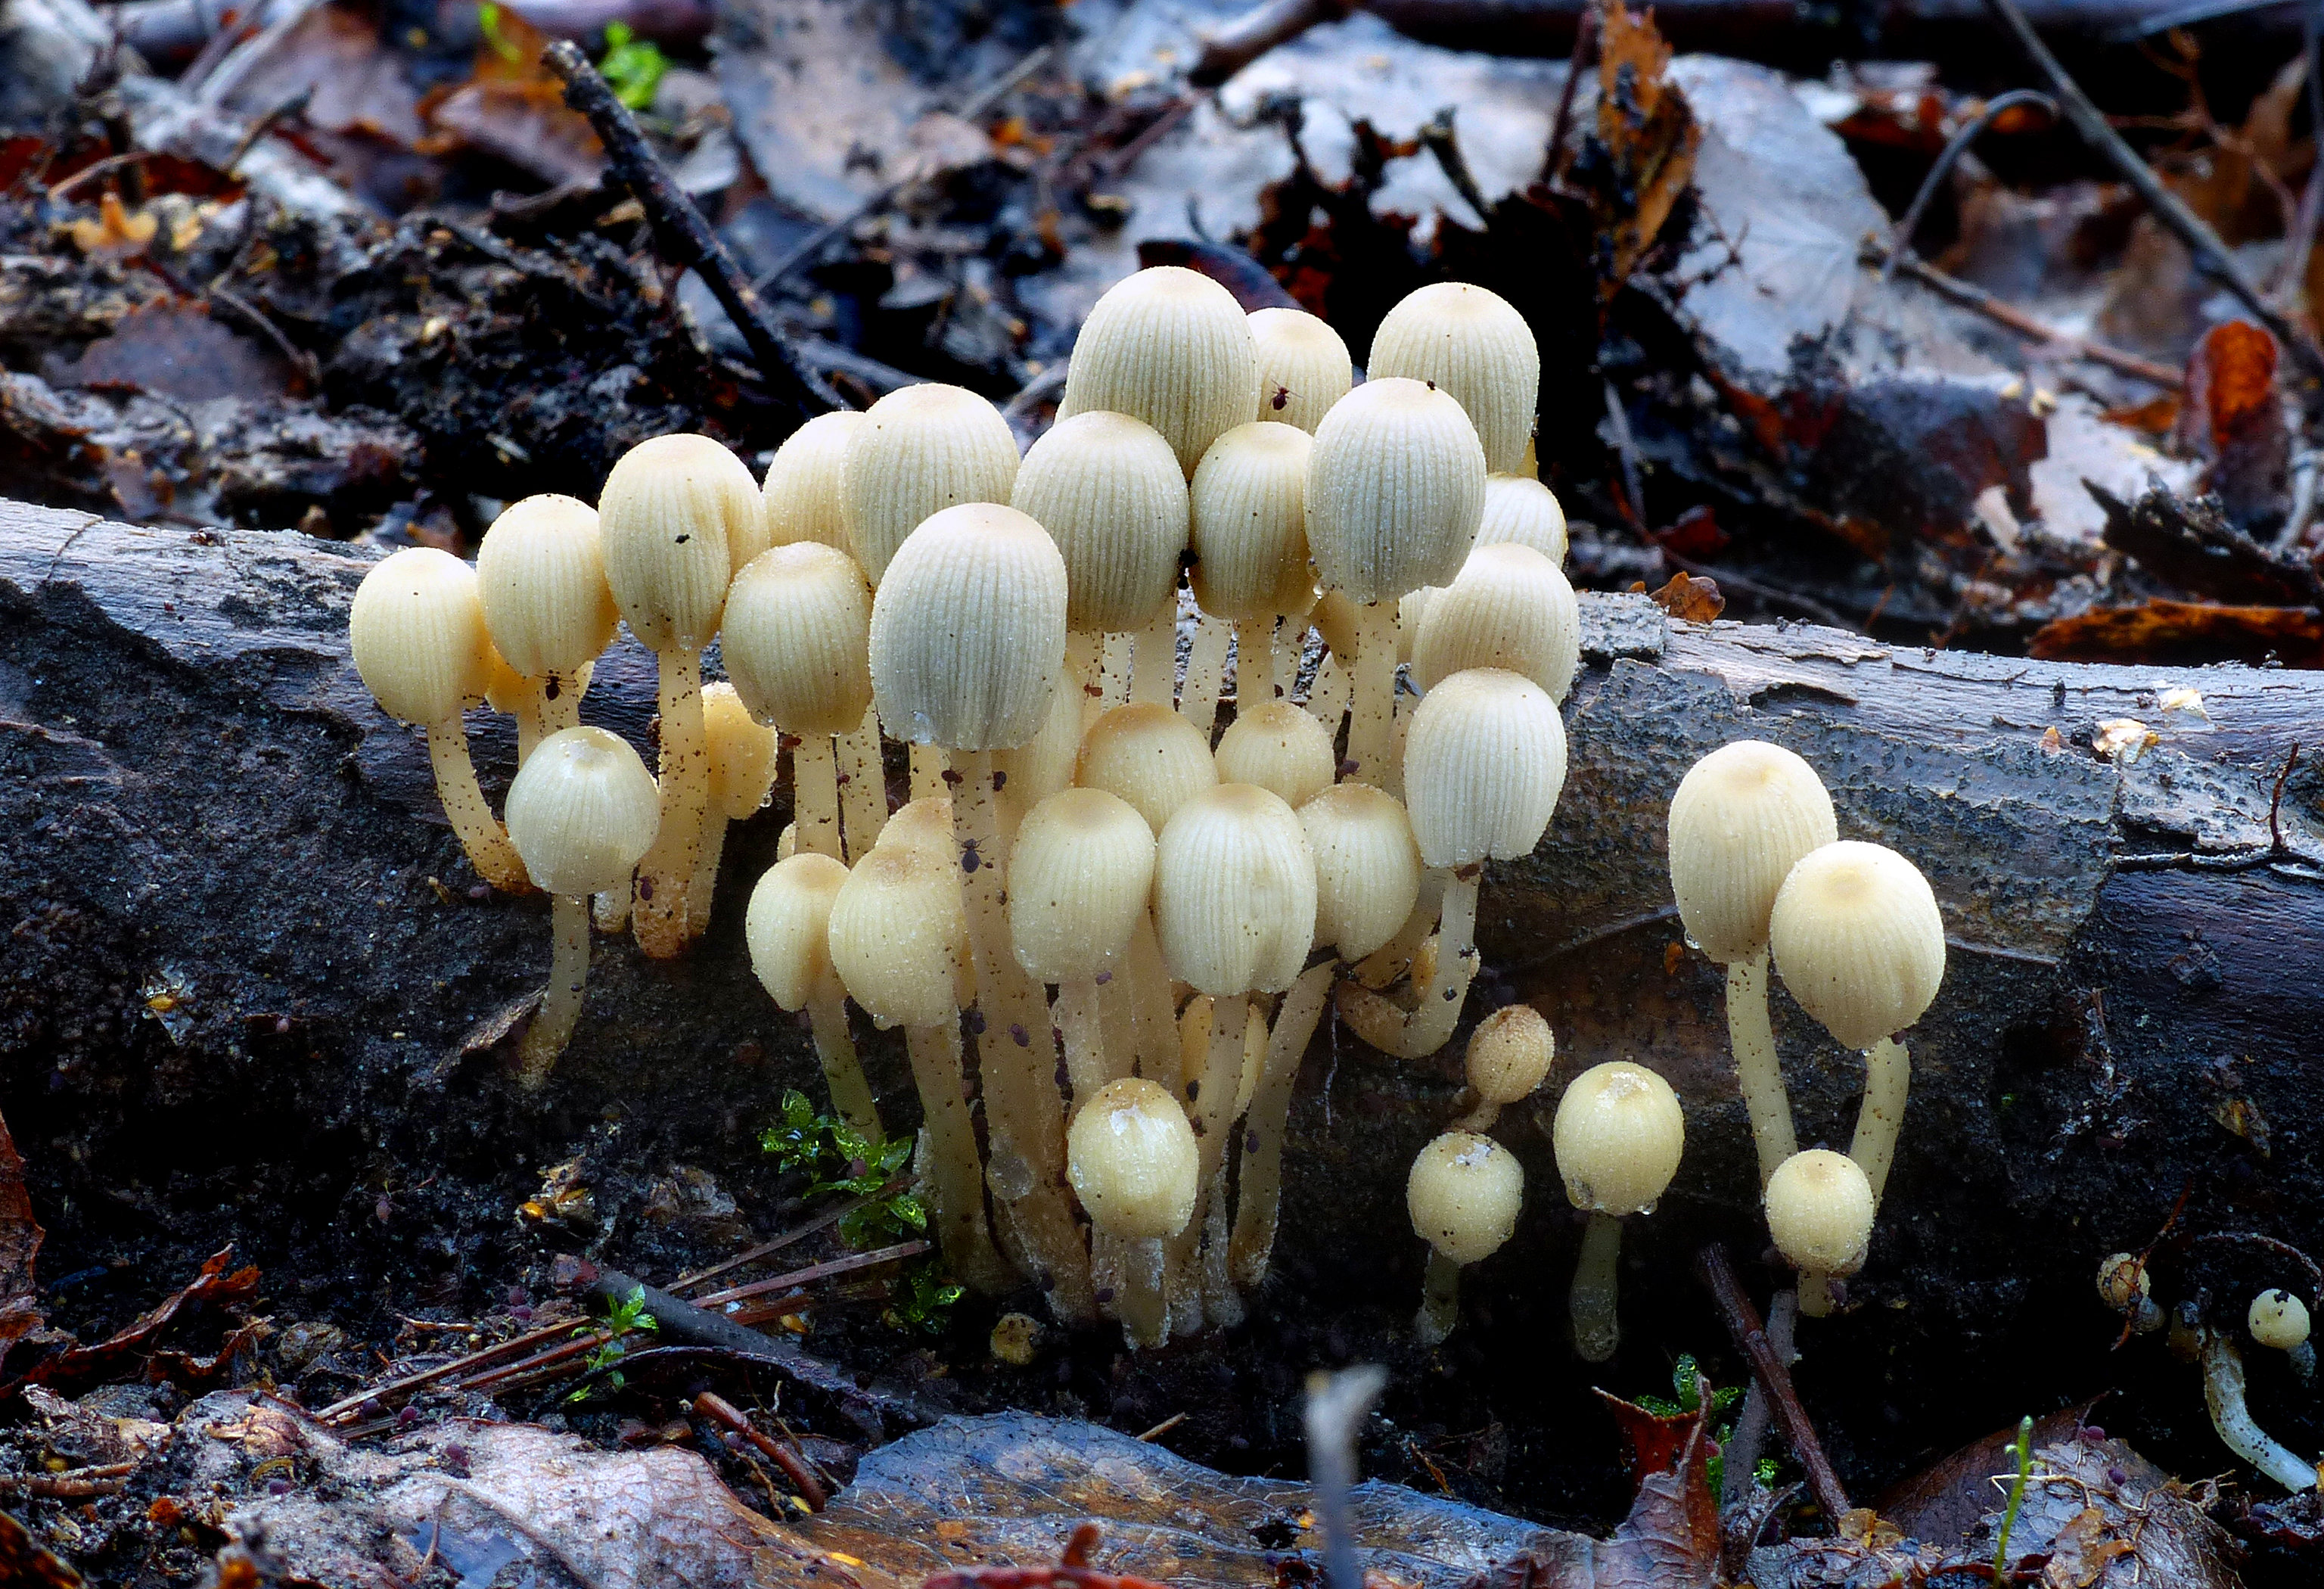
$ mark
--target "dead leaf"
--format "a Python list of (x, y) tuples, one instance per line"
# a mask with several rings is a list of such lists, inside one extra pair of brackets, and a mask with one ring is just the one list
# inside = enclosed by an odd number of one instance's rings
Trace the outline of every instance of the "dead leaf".
[(153, 216), (128, 211), (116, 193), (108, 190), (98, 198), (98, 217), (69, 222), (66, 228), (82, 254), (93, 259), (125, 257), (142, 253), (156, 235), (158, 221)]
[(1600, 232), (1611, 246), (1601, 281), (1601, 293), (1609, 299), (1646, 255), (1691, 180), (1702, 134), (1683, 96), (1667, 76), (1673, 51), (1654, 23), (1651, 12), (1631, 13), (1620, 0), (1609, 0), (1600, 22), (1597, 142), (1610, 164), (1612, 181), (1593, 186), (1593, 209), (1599, 210)]
[(1690, 623), (1709, 624), (1718, 617), (1724, 605), (1724, 598), (1715, 580), (1693, 577), (1682, 570), (1662, 587), (1652, 592), (1652, 599), (1674, 620)]
[(2179, 397), (2175, 393), (2164, 393), (2140, 404), (2107, 409), (2101, 416), (2106, 421), (2156, 437), (2169, 436), (2178, 427), (2181, 407)]
[(1699, 1420), (1693, 1414), (1662, 1415), (1600, 1390), (1595, 1392), (1614, 1418), (1623, 1441), (1625, 1470), (1636, 1486), (1650, 1475), (1664, 1473), (1676, 1466)]
[(2202, 337), (2189, 362), (2187, 400), (2180, 420), (2181, 442), (2209, 464), (2205, 485), (2218, 495), (2228, 517), (2239, 526), (2279, 520), (2287, 502), (2290, 434), (2276, 383), (2280, 359), (2275, 341), (2266, 329), (2246, 321), (2231, 320), (2213, 328)]
[(0, 1120), (0, 1343), (16, 1340), (41, 1325), (43, 1317), (38, 1305), (35, 1261), (45, 1233), (34, 1216), (24, 1178), (24, 1165), (4, 1120)]
[[(1879, 1514), (1904, 1534), (1949, 1545), (1962, 1539), (1993, 1505), (1992, 1476), (2013, 1467), (2007, 1451), (2017, 1437), (2015, 1427), (1997, 1431), (1955, 1451), (1880, 1495), (1877, 1508)], [(2037, 1418), (2034, 1434), (2036, 1446), (2072, 1438), (2093, 1404), (2087, 1402)]]
[(234, 1248), (227, 1246), (207, 1261), (194, 1280), (106, 1340), (93, 1345), (70, 1347), (33, 1365), (28, 1373), (7, 1387), (9, 1392), (29, 1382), (58, 1386), (93, 1382), (117, 1371), (129, 1359), (144, 1354), (150, 1344), (191, 1304), (222, 1305), (244, 1300), (255, 1294), (261, 1273), (254, 1265), (228, 1271)]
[(2029, 654), (2041, 660), (2188, 664), (2224, 661), (2259, 662), (2271, 656), (2287, 667), (2309, 668), (2324, 665), (2324, 617), (2310, 608), (2227, 605), (2156, 599), (2135, 606), (2099, 609), (2045, 624), (2033, 635)]
[(463, 145), (484, 151), (556, 184), (595, 182), (604, 167), (604, 147), (586, 118), (564, 103), (562, 82), (540, 64), (549, 40), (511, 8), (503, 6), (492, 32), (480, 42), (471, 79), (421, 106), (420, 115), (433, 131), (417, 143), (422, 152), (443, 155)]
[(1710, 1444), (1704, 1421), (1697, 1417), (1674, 1467), (1644, 1480), (1629, 1513), (1610, 1539), (1596, 1549), (1593, 1589), (1710, 1589), (1717, 1577), (1720, 1538), (1718, 1502), (1708, 1486), (1707, 1465)]
[(224, 398), (254, 400), (282, 394), (290, 386), (290, 373), (282, 360), (226, 327), (196, 302), (162, 300), (143, 306), (124, 317), (111, 333), (89, 344), (74, 361), (53, 361), (42, 373), (54, 385), (135, 390), (193, 403)]
[(21, 1522), (5, 1511), (0, 1511), (0, 1584), (26, 1586), (30, 1589), (78, 1589), (85, 1580), (72, 1568), (50, 1551), (37, 1543)]
[[(2230, 1589), (2240, 1581), (2226, 1561), (2229, 1542), (2223, 1529), (2206, 1514), (2206, 1492), (2192, 1492), (2149, 1463), (2121, 1440), (2077, 1438), (2035, 1446), (2032, 1478), (2009, 1539), (2009, 1558), (2020, 1568), (2042, 1565), (2045, 1589), (2121, 1589), (2167, 1584), (2173, 1589)], [(2003, 1498), (1996, 1492), (1980, 1529), (1964, 1553), (1966, 1559), (1991, 1561)]]

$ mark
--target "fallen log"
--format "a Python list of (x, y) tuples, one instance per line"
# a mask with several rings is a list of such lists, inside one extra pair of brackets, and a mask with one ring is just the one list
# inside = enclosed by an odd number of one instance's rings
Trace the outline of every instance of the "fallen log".
[[(1749, 1136), (1727, 1059), (1720, 972), (1683, 944), (1662, 855), (1666, 799), (1691, 762), (1729, 738), (1764, 736), (1798, 749), (1831, 784), (1843, 835), (1892, 844), (1930, 875), (1951, 939), (1945, 988), (1912, 1038), (1915, 1086), (1871, 1261), (1840, 1317), (1803, 1327), (1802, 1393), (1853, 1489), (1896, 1476), (1914, 1455), (2108, 1384), (2137, 1387), (2141, 1435), (2185, 1472), (2217, 1468), (2192, 1381), (2151, 1349), (2107, 1357), (2117, 1322), (2091, 1296), (2099, 1256), (2147, 1245), (2181, 1199), (2178, 1233), (2247, 1230), (2310, 1246), (2324, 1217), (2324, 1075), (2310, 1056), (2324, 1019), (2324, 781), (2301, 744), (2324, 750), (2324, 677), (2276, 670), (2102, 668), (1901, 648), (1823, 627), (1674, 624), (1642, 596), (1584, 596), (1585, 670), (1566, 706), (1573, 762), (1557, 816), (1536, 855), (1488, 874), (1480, 928), (1487, 971), (1470, 1013), (1521, 996), (1546, 1013), (1559, 1039), (1558, 1077), (1496, 1128), (1528, 1169), (1532, 1197), (1516, 1241), (1462, 1280), (1471, 1316), (1427, 1392), (1448, 1427), (1579, 1416), (1583, 1384), (1556, 1340), (1576, 1239), (1545, 1140), (1558, 1079), (1602, 1058), (1637, 1058), (1669, 1077), (1688, 1107), (1688, 1155), (1664, 1206), (1626, 1237), (1623, 1356), (1590, 1378), (1652, 1388), (1679, 1350), (1716, 1358), (1724, 1336), (1688, 1273), (1704, 1242), (1761, 1253)], [(591, 1239), (625, 1270), (659, 1274), (706, 1243), (653, 1210), (672, 1167), (696, 1168), (764, 1208), (774, 1181), (754, 1143), (784, 1086), (816, 1086), (808, 1039), (758, 988), (741, 943), (741, 907), (787, 816), (781, 802), (734, 833), (715, 923), (693, 959), (649, 965), (619, 939), (600, 944), (581, 1030), (542, 1098), (516, 1089), (509, 1042), (549, 959), (545, 901), (490, 896), (438, 818), (420, 738), (375, 711), (347, 660), (346, 608), (374, 552), (287, 533), (152, 530), (0, 501), (0, 1093), (59, 1270), (122, 1259), (161, 1274), (230, 1239), (316, 1311), (354, 1317), (408, 1287), (454, 1299)], [(1327, 1021), (1295, 1104), (1277, 1270), (1253, 1306), (1255, 1350), (1182, 1349), (1078, 1384), (1120, 1422), (1192, 1409), (1185, 1448), (1250, 1464), (1296, 1450), (1297, 1375), (1319, 1353), (1396, 1352), (1420, 1283), (1402, 1192), (1411, 1155), (1457, 1112), (1460, 1041), (1430, 1061), (1386, 1062)], [(1846, 1141), (1860, 1069), (1778, 992), (1774, 1012), (1806, 1142)], [(651, 658), (626, 638), (598, 668), (584, 715), (643, 744), (654, 696)], [(2161, 1251), (2158, 1299), (2256, 1282), (2211, 1251)], [(871, 1078), (900, 1119), (913, 1096), (899, 1043), (865, 1042)], [(475, 715), (476, 760), (495, 799), (513, 760), (507, 721)], [(563, 1190), (549, 1215), (512, 1214), (552, 1174)]]

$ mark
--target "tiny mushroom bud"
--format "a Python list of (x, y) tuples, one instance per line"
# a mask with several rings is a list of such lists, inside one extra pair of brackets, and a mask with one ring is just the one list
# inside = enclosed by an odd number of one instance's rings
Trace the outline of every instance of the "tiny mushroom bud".
[(1529, 548), (1508, 543), (1472, 550), (1459, 577), (1428, 602), (1413, 644), (1412, 678), (1425, 692), (1452, 673), (1473, 668), (1500, 668), (1524, 674), (1559, 701), (1568, 695), (1580, 661), (1579, 604), (1570, 584), (1553, 561)]
[(1201, 1180), (1199, 1148), (1184, 1110), (1167, 1090), (1151, 1080), (1126, 1077), (1103, 1086), (1077, 1111), (1070, 1129), (1067, 1150), (1068, 1178), (1098, 1232), (1127, 1244), (1123, 1256), (1124, 1294), (1115, 1299), (1131, 1348), (1160, 1344), (1168, 1331), (1162, 1289), (1165, 1241), (1179, 1235), (1192, 1223)]
[(1590, 1213), (1570, 1302), (1575, 1349), (1588, 1362), (1608, 1361), (1618, 1343), (1617, 1282), (1621, 1216), (1651, 1210), (1675, 1174), (1684, 1146), (1683, 1114), (1674, 1094), (1660, 1075), (1631, 1063), (1615, 1062), (1595, 1066), (1573, 1080), (1562, 1098), (1553, 1123), (1554, 1151), (1572, 1204)]
[(1305, 529), (1306, 481), (1313, 444), (1307, 431), (1285, 424), (1260, 422), (1239, 426), (1221, 436), (1204, 455), (1192, 483), (1190, 542), (1196, 559), (1189, 582), (1202, 609), (1235, 624), (1240, 698), (1245, 702), (1288, 694), (1298, 661), (1296, 633), (1277, 633), (1277, 620), (1304, 614), (1315, 601)]
[(1298, 808), (1315, 859), (1318, 881), (1317, 944), (1333, 948), (1342, 960), (1352, 965), (1387, 945), (1411, 915), (1420, 894), (1424, 870), (1404, 806), (1394, 798), (1369, 785), (1348, 783), (1329, 788)]
[(1247, 317), (1257, 356), (1259, 380), (1257, 420), (1279, 422), (1312, 433), (1330, 408), (1352, 387), (1352, 364), (1346, 343), (1328, 323), (1304, 310), (1287, 308), (1267, 308), (1253, 311)]
[(1419, 587), (1451, 584), (1470, 553), (1482, 513), (1486, 469), (1476, 431), (1457, 402), (1416, 380), (1374, 377), (1335, 405), (1318, 428), (1311, 457), (1305, 503), (1309, 544), (1323, 588), (1342, 592), (1356, 609), (1354, 715), (1348, 751), (1363, 781), (1383, 785), (1389, 773), (1397, 646), (1397, 602)]
[(1249, 783), (1267, 789), (1297, 809), (1333, 786), (1335, 764), (1331, 741), (1313, 715), (1286, 700), (1276, 700), (1240, 713), (1222, 735), (1213, 756), (1221, 781)]
[(1458, 401), (1473, 421), (1493, 472), (1510, 475), (1523, 471), (1535, 421), (1540, 376), (1540, 356), (1534, 336), (1517, 309), (1486, 288), (1462, 282), (1440, 282), (1416, 289), (1389, 311), (1375, 334), (1367, 367), (1369, 378), (1406, 377), (1428, 383)]
[(2151, 1300), (2152, 1281), (2145, 1264), (2137, 1254), (2118, 1252), (2101, 1261), (2097, 1278), (2097, 1291), (2103, 1305), (2131, 1318), (2134, 1328), (2144, 1334), (2159, 1328), (2166, 1322), (2161, 1307)]
[(1943, 976), (1946, 952), (1942, 920), (1928, 882), (1913, 863), (1886, 846), (1841, 840), (1818, 848), (1793, 866), (1771, 909), (1770, 935), (1774, 962), (1796, 1001), (1845, 1046), (1866, 1050), (1867, 1086), (1850, 1154), (1864, 1169), (1877, 1201), (1894, 1159), (1909, 1086), (1909, 1057), (1893, 1035), (1916, 1021), (1932, 1001)]
[(1119, 796), (1138, 810), (1157, 835), (1185, 800), (1219, 784), (1219, 776), (1212, 752), (1204, 735), (1180, 715), (1154, 704), (1132, 703), (1106, 711), (1085, 733), (1077, 760), (1074, 781), (1083, 787), (1101, 789)]
[(1137, 271), (1109, 290), (1093, 309), (1076, 338), (1059, 412), (1062, 419), (1101, 409), (1128, 414), (1153, 427), (1170, 443), (1185, 476), (1190, 478), (1204, 452), (1222, 433), (1258, 413), (1259, 372), (1253, 337), (1245, 315), (1224, 286), (1183, 266), (1161, 266)]
[(2247, 1311), (2247, 1328), (2258, 1344), (2289, 1353), (2304, 1345), (2310, 1338), (2310, 1320), (2308, 1307), (2299, 1297), (2281, 1289), (2271, 1289), (2255, 1296)]
[(493, 647), (474, 569), (445, 551), (410, 547), (392, 554), (366, 573), (354, 598), (349, 619), (351, 651), (361, 679), (389, 716), (424, 727), (438, 794), (448, 819), (480, 876), (503, 892), (522, 892), (528, 885), (524, 867), (478, 786), (460, 715), (466, 704), (483, 699), (492, 679)]
[(511, 840), (537, 884), (552, 894), (553, 959), (547, 992), (521, 1047), (521, 1081), (529, 1089), (543, 1084), (569, 1039), (581, 1009), (589, 960), (588, 896), (623, 884), (653, 840), (661, 808), (654, 781), (629, 744), (600, 727), (575, 727), (545, 739), (512, 783), (507, 806)]
[(875, 587), (884, 580), (890, 561), (908, 537), (931, 515), (961, 503), (1008, 503), (1019, 467), (1018, 447), (1006, 420), (988, 400), (957, 386), (924, 383), (900, 388), (876, 401), (850, 438), (844, 466), (843, 497), (849, 549)]
[(854, 1049), (844, 1009), (845, 992), (831, 956), (829, 927), (834, 903), (850, 876), (847, 867), (829, 855), (811, 852), (794, 855), (764, 873), (751, 897), (744, 932), (754, 972), (778, 1006), (788, 1012), (807, 1011), (833, 1105), (848, 1123), (875, 1145), (884, 1135), (873, 1096)]
[(1762, 1185), (1797, 1148), (1793, 1119), (1767, 1012), (1769, 920), (1784, 880), (1803, 857), (1838, 836), (1831, 798), (1813, 771), (1797, 754), (1774, 744), (1747, 739), (1720, 746), (1690, 768), (1672, 799), (1668, 819), (1669, 867), (1675, 898), (1688, 939), (1727, 969), (1727, 1015), (1739, 1086), (1754, 1130)]
[(658, 657), (662, 819), (654, 845), (640, 865), (632, 921), (640, 946), (650, 957), (675, 956), (690, 938), (691, 886), (699, 861), (708, 782), (700, 676), (700, 653), (717, 633), (733, 573), (765, 549), (765, 515), (758, 484), (731, 451), (706, 436), (668, 434), (641, 443), (615, 462), (600, 497), (600, 526), (608, 582), (629, 628)]
[(728, 598), (721, 651), (735, 688), (753, 716), (799, 739), (793, 756), (793, 781), (802, 848), (836, 857), (841, 853), (840, 799), (834, 738), (857, 731), (874, 695), (868, 660), (872, 593), (861, 569), (846, 553), (819, 542), (804, 540), (771, 549), (741, 569)]
[(1513, 1233), (1523, 1199), (1523, 1170), (1514, 1155), (1488, 1137), (1454, 1130), (1432, 1140), (1416, 1157), (1407, 1179), (1407, 1208), (1415, 1232), (1431, 1245), (1422, 1301), (1415, 1329), (1423, 1344), (1435, 1344), (1447, 1337), (1458, 1323), (1459, 1270), (1497, 1252)]
[(549, 494), (528, 497), (509, 505), (486, 531), (475, 560), (480, 597), (497, 652), (525, 683), (518, 710), (521, 761), (542, 736), (578, 724), (578, 709), (589, 667), (613, 639), (620, 616), (607, 583), (597, 512), (572, 497)]
[(1097, 979), (1124, 966), (1134, 931), (1145, 915), (1153, 873), (1155, 840), (1142, 816), (1124, 800), (1097, 789), (1066, 789), (1036, 805), (1019, 828), (1011, 855), (1008, 905), (1013, 951), (1028, 975), (1058, 987), (1051, 1015), (1061, 1031), (1074, 1097), (1084, 1101), (1130, 1067), (1130, 1053), (1109, 1053), (1103, 1036)]
[(811, 417), (777, 449), (765, 476), (763, 493), (770, 547), (780, 547), (805, 540), (849, 550), (845, 517), (844, 467), (848, 447), (869, 419), (863, 412), (838, 411)]
[(1830, 1277), (1854, 1273), (1864, 1262), (1875, 1219), (1876, 1199), (1863, 1170), (1850, 1157), (1828, 1150), (1816, 1149), (1794, 1154), (1779, 1165), (1764, 1189), (1765, 1207), (1771, 1234), (1778, 1251), (1801, 1271), (1799, 1307), (1805, 1316), (1821, 1317), (1831, 1312)]
[(1480, 1021), (1471, 1038), (1466, 1055), (1466, 1076), (1478, 1103), (1471, 1114), (1456, 1123), (1461, 1130), (1481, 1131), (1490, 1127), (1501, 1108), (1524, 1099), (1541, 1085), (1554, 1060), (1554, 1038), (1545, 1018), (1529, 1004), (1516, 1003), (1494, 1012)]
[(1561, 505), (1549, 488), (1537, 480), (1522, 475), (1497, 474), (1488, 477), (1483, 512), (1475, 546), (1521, 544), (1531, 548), (1562, 566), (1568, 550), (1567, 520)]

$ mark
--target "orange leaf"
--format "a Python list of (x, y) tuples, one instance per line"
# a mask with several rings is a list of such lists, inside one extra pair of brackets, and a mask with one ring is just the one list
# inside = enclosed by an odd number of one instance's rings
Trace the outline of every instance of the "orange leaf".
[(1672, 618), (1680, 622), (1708, 624), (1716, 619), (1724, 607), (1724, 598), (1715, 580), (1693, 577), (1681, 570), (1664, 587), (1652, 593), (1652, 599)]

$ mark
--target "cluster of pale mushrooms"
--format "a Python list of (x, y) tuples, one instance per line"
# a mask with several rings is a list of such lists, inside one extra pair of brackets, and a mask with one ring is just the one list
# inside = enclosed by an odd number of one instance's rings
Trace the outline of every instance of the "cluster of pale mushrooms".
[[(1560, 710), (1580, 659), (1562, 510), (1533, 474), (1539, 356), (1521, 316), (1489, 291), (1452, 283), (1419, 290), (1383, 321), (1360, 385), (1343, 342), (1323, 321), (1291, 309), (1245, 314), (1217, 282), (1181, 268), (1134, 273), (1097, 304), (1074, 346), (1058, 421), (1023, 455), (993, 404), (955, 386), (920, 384), (803, 426), (776, 454), (762, 485), (720, 443), (681, 434), (644, 442), (614, 465), (596, 508), (553, 495), (515, 503), (489, 529), (474, 568), (438, 550), (398, 550), (365, 577), (351, 614), (355, 664), (384, 710), (425, 728), (445, 809), (481, 876), (554, 895), (551, 979), (521, 1047), (525, 1084), (547, 1078), (581, 1013), (593, 925), (671, 957), (707, 927), (725, 826), (767, 802), (787, 748), (796, 818), (746, 912), (753, 967), (779, 1006), (808, 1017), (835, 1110), (874, 1141), (883, 1129), (848, 1030), (850, 999), (881, 1030), (901, 1026), (926, 1122), (917, 1150), (936, 1234), (958, 1278), (991, 1289), (1030, 1279), (1063, 1322), (1116, 1317), (1134, 1346), (1239, 1317), (1274, 1248), (1285, 1123), (1297, 1065), (1326, 1004), (1384, 1052), (1417, 1058), (1450, 1039), (1480, 964), (1473, 938), (1482, 864), (1530, 853), (1550, 820), (1566, 771)], [(659, 776), (613, 734), (578, 723), (591, 668), (622, 620), (659, 659)], [(482, 698), (518, 717), (521, 766), (497, 821), (470, 765), (461, 712)], [(882, 740), (908, 746), (911, 800), (890, 812)], [(1472, 1134), (1455, 1170), (1514, 1174), (1508, 1152)], [(1197, 611), (1181, 665), (1181, 570)], [(1234, 720), (1214, 733), (1231, 656)], [(727, 682), (702, 683), (713, 639)]]

